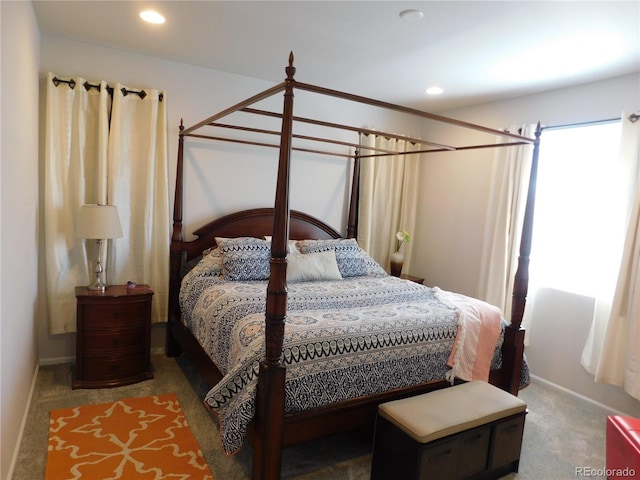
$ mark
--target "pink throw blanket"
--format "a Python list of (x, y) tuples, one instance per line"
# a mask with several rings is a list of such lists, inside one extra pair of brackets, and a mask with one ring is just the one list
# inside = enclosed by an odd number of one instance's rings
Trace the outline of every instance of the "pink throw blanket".
[(466, 381), (477, 380), (488, 381), (490, 368), (495, 348), (501, 329), (502, 313), (499, 308), (480, 300), (436, 288), (436, 296), (441, 300), (456, 309), (458, 316), (458, 323), (456, 339), (447, 363), (452, 368), (447, 377), (451, 382), (456, 377)]

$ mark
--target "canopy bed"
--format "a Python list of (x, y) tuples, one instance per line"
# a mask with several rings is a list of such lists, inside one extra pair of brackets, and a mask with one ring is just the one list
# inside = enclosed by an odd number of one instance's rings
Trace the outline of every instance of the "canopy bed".
[[(388, 151), (361, 151), (357, 145), (323, 136), (294, 134), (294, 123), (359, 133), (391, 134), (294, 115), (294, 89), (389, 110), (457, 128), (501, 137), (505, 141), (458, 146), (411, 137), (410, 141), (422, 144), (416, 154), (534, 144), (534, 154), (510, 324), (502, 319), (485, 373), (489, 382), (517, 395), (523, 376), (524, 331), (521, 326), (527, 292), (528, 270), (539, 135), (534, 139), (367, 98), (295, 81), (292, 53), (284, 81), (190, 127), (180, 127), (170, 259), (170, 292), (166, 350), (171, 356), (186, 352), (213, 387), (205, 401), (224, 425), (231, 455), (246, 436), (253, 447), (253, 478), (279, 479), (282, 447), (371, 422), (380, 403), (449, 386), (458, 376), (454, 352), (463, 348), (455, 334), (461, 331), (459, 298), (468, 303), (471, 299), (389, 276), (356, 244), (359, 164), (366, 157), (391, 155)], [(275, 207), (244, 210), (214, 220), (192, 232), (196, 238), (187, 242), (183, 236), (184, 144), (190, 138), (272, 147), (279, 149)], [(353, 164), (346, 237), (317, 218), (289, 208), (289, 177), (291, 157), (295, 151), (344, 157)], [(218, 122), (236, 112), (281, 120), (280, 132)], [(291, 278), (294, 262), (312, 258), (322, 263), (320, 278), (323, 282), (297, 282)], [(209, 133), (212, 129), (279, 137), (279, 144)], [(251, 106), (284, 91), (282, 114), (255, 108)], [(216, 317), (218, 332), (205, 325), (206, 311), (226, 312), (230, 323)], [(329, 152), (295, 142), (355, 148), (355, 153)], [(330, 332), (329, 338), (319, 339), (316, 323), (328, 318), (322, 333)], [(225, 411), (237, 396), (245, 399), (233, 414)], [(321, 377), (313, 387), (302, 382), (312, 371)], [(389, 363), (412, 365), (401, 374), (390, 370)], [(434, 359), (439, 362), (436, 373), (423, 372)], [(426, 309), (431, 313), (427, 320), (419, 319), (415, 311)], [(415, 348), (428, 353), (429, 361), (417, 359)], [(404, 352), (401, 360), (389, 359), (390, 351)], [(227, 348), (214, 359), (208, 350)], [(380, 299), (386, 295), (393, 298), (388, 306)], [(410, 370), (420, 372), (417, 379), (405, 373)], [(428, 346), (417, 337), (432, 337)], [(385, 317), (402, 318), (396, 324)], [(242, 352), (238, 344), (252, 347)], [(244, 359), (239, 366), (231, 359)], [(360, 350), (366, 359), (355, 357)], [(353, 387), (344, 378), (353, 378)]]

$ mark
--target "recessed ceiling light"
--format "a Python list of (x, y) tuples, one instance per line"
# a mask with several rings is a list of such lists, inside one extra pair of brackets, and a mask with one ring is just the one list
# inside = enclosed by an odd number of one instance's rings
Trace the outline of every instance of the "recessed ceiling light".
[(429, 95), (439, 95), (443, 93), (445, 91), (440, 87), (434, 86), (426, 89), (426, 93)]
[(157, 24), (161, 24), (165, 23), (165, 18), (160, 13), (151, 10), (148, 10), (140, 12), (140, 17), (145, 21), (149, 23)]
[(408, 9), (400, 12), (399, 16), (404, 20), (409, 21), (417, 21), (423, 18), (424, 15), (422, 11), (413, 9)]

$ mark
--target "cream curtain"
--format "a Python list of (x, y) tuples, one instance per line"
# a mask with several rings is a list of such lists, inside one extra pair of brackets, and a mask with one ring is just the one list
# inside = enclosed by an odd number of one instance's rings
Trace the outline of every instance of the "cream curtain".
[(622, 195), (626, 198), (628, 216), (625, 240), (616, 287), (611, 303), (605, 302), (604, 306), (596, 309), (592, 326), (582, 357), (582, 364), (589, 371), (595, 374), (595, 381), (620, 386), (635, 398), (640, 399), (640, 194), (638, 186), (640, 174), (640, 122), (631, 120), (628, 113), (623, 113), (622, 117), (620, 150), (616, 167), (617, 177), (620, 181)]
[(168, 277), (169, 226), (167, 157), (166, 100), (159, 101), (160, 92), (145, 89), (146, 96), (123, 92), (120, 84), (113, 91), (113, 102), (105, 82), (90, 84), (79, 78), (54, 84), (54, 74), (49, 74), (47, 81), (47, 101), (45, 127), (45, 198), (44, 202), (46, 275), (49, 327), (52, 334), (75, 331), (75, 286), (90, 284), (89, 273), (94, 270), (91, 264), (96, 257), (93, 243), (75, 237), (74, 219), (79, 206), (90, 202), (117, 205), (124, 234), (123, 238), (107, 241), (109, 249), (102, 254), (108, 283), (124, 283), (128, 280), (149, 284), (155, 289), (153, 321), (166, 320)]
[(166, 321), (168, 304), (169, 252), (170, 229), (169, 224), (169, 208), (167, 146), (166, 101), (159, 101), (160, 91), (145, 88), (146, 96), (142, 99), (136, 94), (123, 95), (124, 86), (117, 84), (114, 90), (113, 109), (109, 139), (107, 176), (108, 180), (108, 197), (118, 206), (124, 237), (111, 243), (112, 249), (107, 265), (112, 283), (121, 284), (131, 281), (150, 284), (154, 290), (152, 306), (152, 322)]
[[(361, 163), (358, 232), (358, 241), (361, 247), (371, 255), (382, 266), (389, 270), (389, 255), (397, 249), (396, 231), (406, 230), (412, 235), (415, 231), (418, 188), (418, 170), (419, 154), (362, 158)], [(359, 144), (363, 147), (372, 147), (384, 150), (403, 151), (417, 150), (416, 146), (404, 140), (398, 140), (375, 135), (367, 135), (361, 134)], [(415, 239), (413, 235), (411, 241), (403, 246), (405, 257), (405, 271), (410, 271), (412, 246)], [(361, 152), (363, 156), (373, 153), (370, 149), (362, 148)]]
[(75, 286), (89, 284), (89, 258), (96, 258), (92, 243), (87, 245), (89, 252), (85, 249), (85, 242), (75, 237), (74, 219), (81, 204), (106, 202), (106, 177), (101, 177), (97, 172), (106, 167), (108, 126), (111, 102), (104, 82), (97, 88), (85, 89), (83, 77), (74, 79), (73, 84), (54, 82), (54, 74), (48, 73), (47, 88), (45, 130), (45, 156), (44, 195), (45, 253), (46, 278), (50, 332), (56, 334), (75, 331), (76, 300), (74, 293)]
[[(477, 297), (502, 309), (506, 319), (510, 318), (514, 275), (516, 271), (527, 195), (533, 150), (532, 145), (498, 148), (493, 162), (491, 191), (485, 226), (482, 259), (478, 292)], [(536, 124), (522, 126), (513, 126), (509, 128), (510, 132), (533, 138), (536, 128)], [(502, 137), (497, 141), (503, 141)]]

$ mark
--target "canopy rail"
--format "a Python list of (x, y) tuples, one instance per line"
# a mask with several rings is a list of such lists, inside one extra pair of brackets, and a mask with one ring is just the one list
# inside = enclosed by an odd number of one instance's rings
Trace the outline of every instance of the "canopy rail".
[[(364, 148), (368, 150), (390, 153), (394, 153), (394, 150), (371, 146), (371, 147), (361, 145), (357, 143), (335, 140), (328, 138), (297, 134), (293, 134), (291, 137), (303, 140), (313, 141), (357, 148)], [(271, 135), (280, 136), (281, 132), (280, 131), (246, 127), (235, 125), (212, 122), (208, 126), (237, 130)]]
[[(370, 150), (381, 153), (365, 154), (349, 154), (342, 152), (321, 150), (299, 147), (292, 147), (292, 151), (297, 151), (352, 159), (357, 157), (361, 159), (393, 156), (398, 155), (402, 156), (409, 155), (435, 153), (454, 151), (464, 151), (480, 149), (528, 145), (532, 142), (518, 141), (456, 147), (450, 147), (404, 151), (390, 150), (377, 147), (371, 147), (354, 143), (335, 140), (328, 138), (294, 134), (292, 138), (352, 147), (362, 150)], [(274, 148), (280, 148), (279, 144), (210, 135), (189, 133), (183, 136), (233, 143), (265, 147)], [(271, 135), (279, 136), (280, 132), (276, 131), (216, 123), (214, 122), (209, 124), (211, 126)], [(375, 132), (376, 135), (388, 136), (381, 132)], [(358, 133), (366, 133), (365, 129), (361, 129)], [(409, 137), (404, 137), (410, 142)]]
[[(218, 141), (249, 145), (273, 148), (280, 149), (280, 144), (273, 144), (262, 142), (238, 139), (226, 137), (220, 137), (198, 134), (190, 134), (186, 136), (194, 138), (199, 138)], [(349, 154), (337, 152), (319, 150), (300, 147), (291, 147), (291, 150), (337, 157), (354, 158), (354, 154)]]
[[(365, 154), (359, 154), (360, 159), (398, 155), (408, 155), (470, 150), (525, 145), (535, 143), (535, 139), (452, 119), (448, 119), (447, 123), (508, 138), (515, 141), (476, 145), (462, 146), (449, 145), (409, 136), (349, 125), (330, 122), (297, 116), (293, 116), (292, 121), (341, 130), (354, 132), (358, 134), (377, 135), (409, 142), (413, 144), (428, 145), (434, 148), (403, 151), (384, 149), (377, 147), (371, 147), (325, 137), (297, 134), (292, 134), (292, 139), (352, 147), (356, 149), (374, 151), (383, 153)], [(241, 112), (283, 119), (283, 114), (244, 106), (249, 103), (254, 103), (268, 97), (274, 93), (267, 94), (272, 90), (268, 90), (246, 101), (242, 102), (183, 131), (181, 135), (190, 137), (273, 148), (279, 148), (279, 144), (237, 139), (236, 138), (192, 133), (193, 131), (205, 126), (249, 132), (267, 135), (280, 136), (280, 131), (241, 126), (217, 122), (215, 121), (236, 112)], [(347, 154), (343, 152), (329, 151), (293, 146), (291, 150), (347, 158), (355, 158), (355, 154)], [(421, 112), (423, 117), (438, 121), (445, 117)], [(397, 107), (405, 113), (409, 113), (414, 110), (407, 107)], [(347, 99), (353, 95), (339, 92)], [(369, 101), (375, 103), (381, 103), (375, 100)], [(293, 88), (301, 86), (296, 83)], [(325, 90), (320, 87), (315, 88)]]
[[(213, 122), (208, 125), (214, 127), (263, 134), (267, 135), (280, 136), (281, 131), (262, 129), (258, 128), (246, 127), (235, 125)], [(335, 140), (329, 138), (297, 134), (292, 134), (292, 138), (336, 145), (358, 148), (359, 145), (357, 143)], [(386, 152), (392, 152), (389, 150), (383, 150)], [(321, 153), (320, 151), (315, 153)], [(353, 155), (349, 155), (351, 158)]]
[[(352, 131), (357, 133), (378, 135), (399, 140), (405, 140), (409, 142), (435, 146), (441, 148), (451, 150), (455, 150), (455, 147), (442, 144), (422, 139), (376, 130), (329, 122), (313, 119), (296, 116), (293, 117), (294, 122), (305, 123), (325, 127), (348, 131)], [(282, 114), (250, 108), (243, 108), (243, 112), (251, 113), (278, 118), (282, 118)]]
[[(428, 150), (398, 151), (390, 153), (376, 154), (361, 155), (358, 157), (362, 159), (369, 158), (399, 155), (407, 155), (420, 154), (435, 153), (451, 151), (450, 149), (430, 149)], [(516, 146), (521, 145), (530, 145), (531, 142), (505, 142), (499, 143), (458, 147), (454, 148), (453, 151), (465, 151), (471, 150), (492, 148)]]
[(230, 107), (216, 114), (211, 116), (204, 120), (180, 132), (181, 136), (187, 135), (204, 126), (219, 119), (227, 116), (248, 106), (266, 99), (285, 90), (285, 82), (282, 82), (272, 87)]
[(323, 95), (330, 96), (373, 106), (388, 110), (395, 111), (456, 126), (515, 139), (529, 143), (534, 143), (534, 139), (487, 127), (431, 113), (400, 105), (393, 104), (383, 101), (330, 89), (309, 84), (297, 82), (295, 86), (301, 90), (313, 92)]

